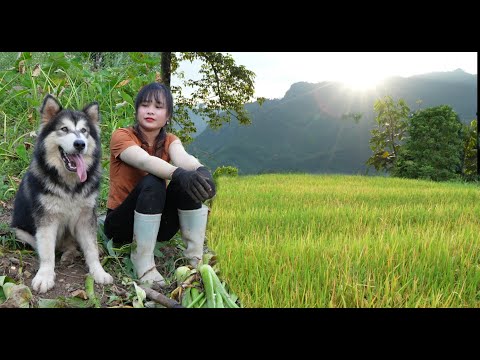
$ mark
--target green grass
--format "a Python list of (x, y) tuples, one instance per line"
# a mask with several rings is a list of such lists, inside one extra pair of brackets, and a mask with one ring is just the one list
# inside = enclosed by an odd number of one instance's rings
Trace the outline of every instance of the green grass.
[[(98, 71), (91, 71), (92, 64), (87, 53), (25, 53), (0, 53), (0, 175), (0, 201), (9, 201), (18, 189), (20, 179), (29, 165), (40, 123), (39, 110), (46, 95), (51, 94), (57, 98), (64, 108), (80, 109), (92, 101), (98, 101), (101, 113), (101, 138), (103, 151), (102, 164), (108, 175), (109, 152), (109, 143), (111, 134), (116, 128), (131, 125), (134, 121), (133, 99), (141, 85), (154, 81), (159, 65), (154, 62), (155, 58), (144, 54), (132, 53), (117, 56), (111, 53), (106, 54), (108, 67)], [(105, 205), (105, 191), (101, 190), (100, 207)]]
[(478, 186), (455, 183), (444, 183), (379, 177), (300, 175), (263, 175), (232, 178), (219, 177), (219, 190), (213, 204), (208, 227), (208, 246), (217, 253), (223, 276), (231, 288), (239, 297), (244, 307), (293, 307), (297, 308), (308, 307), (480, 307), (480, 242), (478, 238), (480, 227), (480, 190)]

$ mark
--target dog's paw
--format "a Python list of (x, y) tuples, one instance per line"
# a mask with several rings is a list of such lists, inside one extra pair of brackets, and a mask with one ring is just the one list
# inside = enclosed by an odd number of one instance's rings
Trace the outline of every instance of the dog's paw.
[(33, 279), (32, 282), (32, 288), (39, 293), (44, 293), (54, 287), (55, 274), (53, 271), (45, 270), (43, 271), (39, 271)]
[(113, 277), (102, 269), (97, 269), (92, 274), (96, 283), (101, 284), (109, 284), (113, 283)]

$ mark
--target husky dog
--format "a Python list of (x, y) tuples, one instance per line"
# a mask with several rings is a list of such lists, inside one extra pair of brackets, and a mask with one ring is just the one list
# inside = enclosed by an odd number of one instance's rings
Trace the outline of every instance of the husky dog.
[(32, 287), (36, 292), (44, 293), (54, 286), (55, 250), (63, 251), (61, 261), (70, 261), (79, 254), (75, 240), (80, 244), (87, 265), (96, 282), (100, 284), (113, 283), (113, 278), (103, 268), (99, 261), (99, 253), (97, 241), (97, 226), (96, 209), (101, 173), (100, 169), (101, 151), (99, 122), (100, 118), (98, 102), (93, 102), (85, 106), (82, 111), (63, 109), (59, 102), (51, 95), (47, 95), (40, 109), (41, 123), (32, 161), (20, 184), (15, 200), (11, 226), (15, 231), (18, 240), (29, 244), (38, 252), (40, 267), (32, 282)]

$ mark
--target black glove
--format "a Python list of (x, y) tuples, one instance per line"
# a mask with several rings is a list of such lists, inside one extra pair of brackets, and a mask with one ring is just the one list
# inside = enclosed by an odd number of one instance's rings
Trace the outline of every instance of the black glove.
[(209, 198), (210, 198), (209, 193), (211, 191), (211, 187), (201, 174), (195, 170), (189, 171), (185, 170), (181, 168), (177, 168), (172, 175), (172, 181), (178, 182), (182, 189), (184, 189), (194, 201), (198, 202), (202, 202)]
[(211, 190), (212, 191), (208, 192), (209, 196), (208, 199), (212, 198), (216, 193), (216, 187), (211, 173), (205, 166), (201, 166), (196, 170), (207, 182), (210, 186)]

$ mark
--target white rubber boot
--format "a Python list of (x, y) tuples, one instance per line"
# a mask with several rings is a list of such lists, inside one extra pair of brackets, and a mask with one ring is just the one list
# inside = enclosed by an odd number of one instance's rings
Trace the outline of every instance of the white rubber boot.
[(197, 266), (203, 255), (203, 249), (205, 237), (208, 212), (208, 207), (202, 204), (201, 209), (189, 210), (178, 210), (181, 235), (186, 247), (184, 254), (188, 259), (190, 264), (194, 267)]
[(132, 245), (136, 248), (131, 251), (130, 257), (137, 273), (138, 278), (142, 282), (156, 283), (162, 287), (166, 285), (165, 281), (162, 275), (157, 271), (154, 260), (154, 250), (160, 225), (161, 218), (161, 214), (144, 214), (134, 211), (134, 237)]

